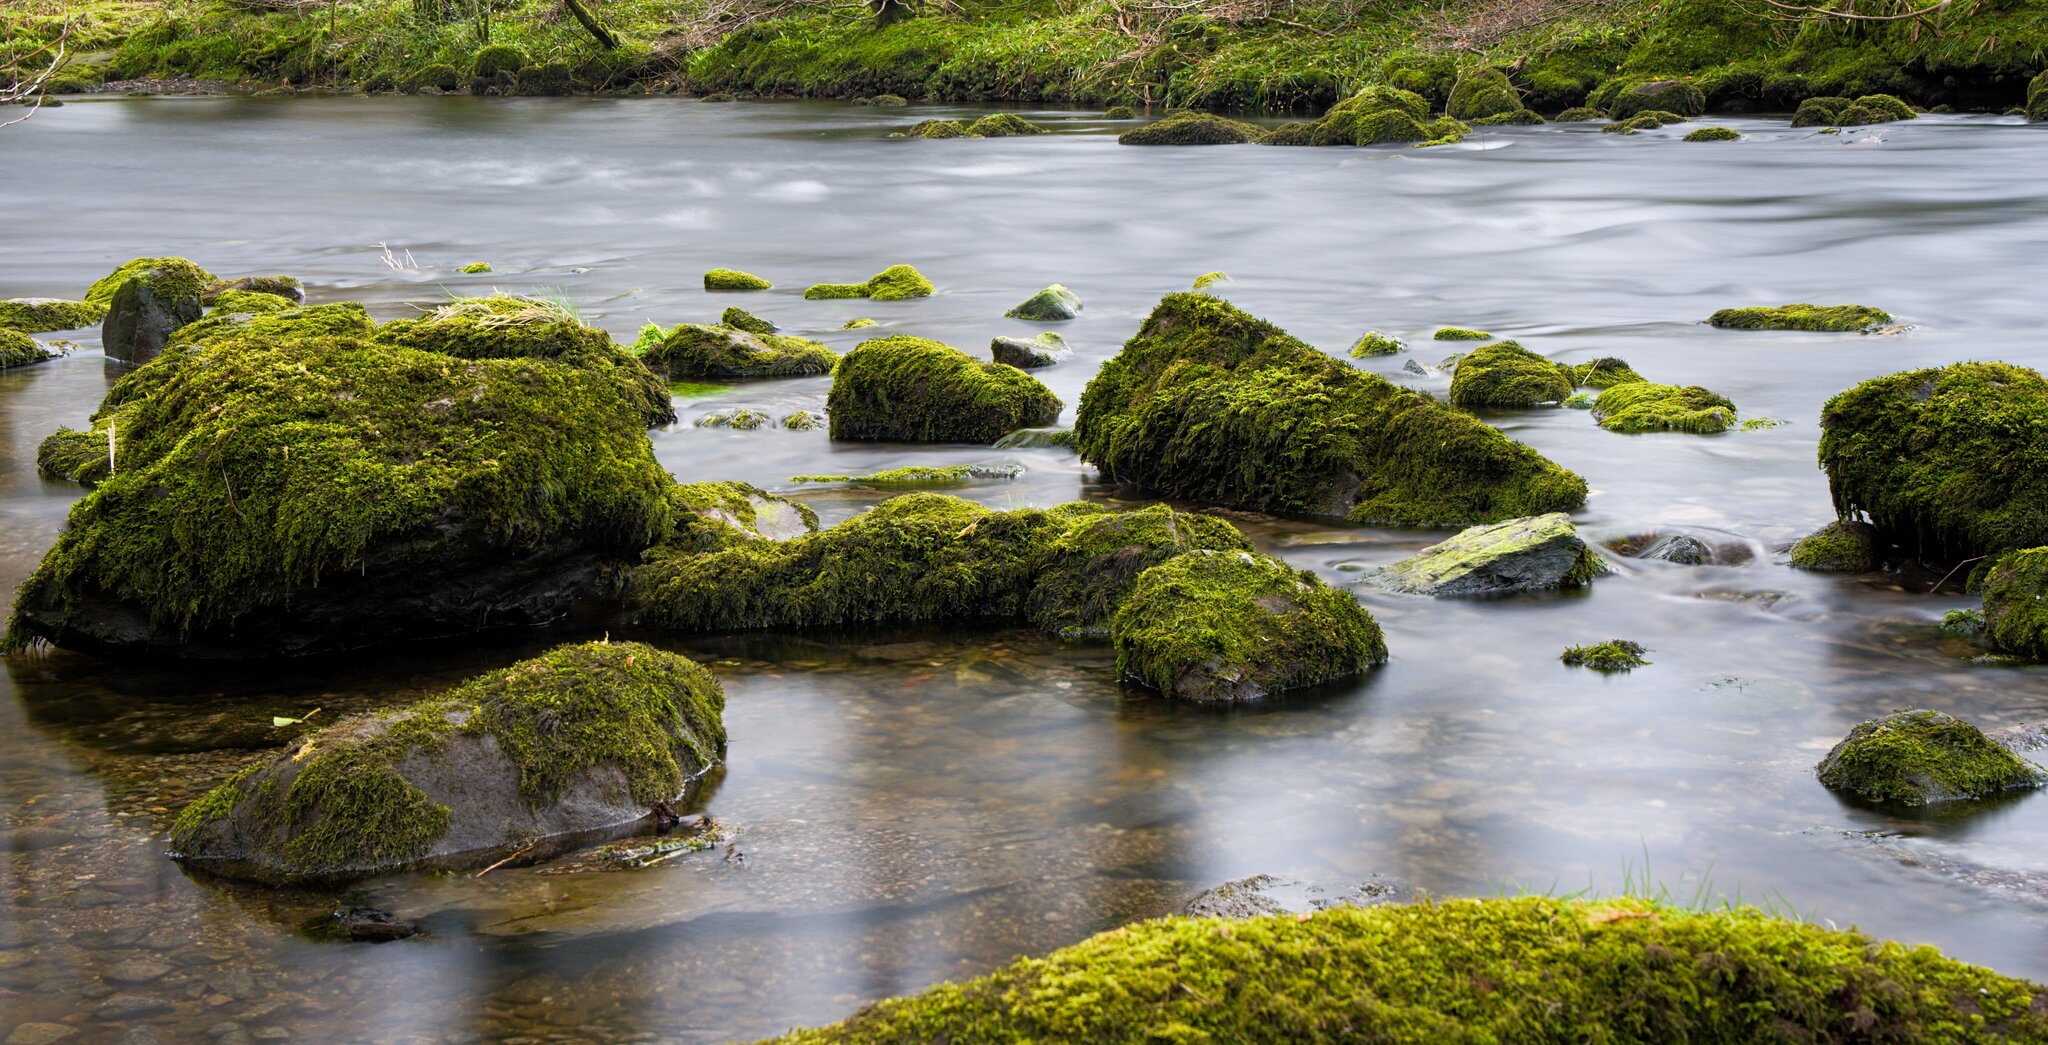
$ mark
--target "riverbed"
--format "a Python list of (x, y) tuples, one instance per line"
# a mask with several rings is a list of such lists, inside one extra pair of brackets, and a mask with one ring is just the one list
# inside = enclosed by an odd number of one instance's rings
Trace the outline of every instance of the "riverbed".
[[(1058, 134), (996, 140), (887, 140), (887, 130), (985, 110), (786, 102), (340, 97), (97, 99), (69, 103), (2, 132), (0, 296), (71, 297), (131, 256), (183, 255), (220, 274), (293, 273), (316, 302), (359, 299), (385, 320), (489, 290), (550, 296), (626, 341), (645, 323), (708, 322), (733, 303), (843, 351), (875, 333), (916, 333), (981, 354), (992, 336), (1042, 330), (1001, 314), (1047, 282), (1066, 283), (1087, 307), (1061, 330), (1075, 358), (1038, 373), (1068, 406), (1163, 294), (1222, 270), (1213, 292), (1337, 356), (1367, 328), (1406, 338), (1409, 351), (1356, 365), (1442, 394), (1440, 325), (1485, 329), (1566, 363), (1619, 355), (1653, 380), (1710, 387), (1778, 426), (1711, 436), (1610, 434), (1577, 409), (1502, 412), (1486, 418), (1589, 481), (1581, 532), (1602, 542), (1684, 531), (1718, 547), (1717, 565), (1687, 566), (1625, 558), (1587, 593), (1474, 602), (1358, 593), (1385, 630), (1391, 662), (1357, 681), (1230, 711), (1181, 706), (1118, 683), (1110, 651), (1017, 629), (916, 629), (648, 638), (709, 663), (727, 690), (730, 761), (701, 804), (731, 842), (630, 873), (544, 866), (370, 881), (349, 896), (228, 886), (189, 877), (161, 855), (163, 830), (182, 804), (277, 740), (271, 717), (347, 713), (413, 699), (580, 633), (509, 636), (266, 666), (160, 665), (46, 652), (9, 658), (0, 686), (0, 1025), (65, 1021), (98, 1039), (357, 1041), (721, 1041), (766, 1036), (1178, 908), (1206, 886), (1264, 872), (1345, 889), (1376, 877), (1435, 895), (1653, 891), (1680, 902), (1737, 902), (1942, 949), (2009, 974), (2048, 981), (2048, 795), (1920, 817), (1845, 804), (1813, 780), (1813, 764), (1852, 724), (1899, 707), (1934, 706), (1989, 728), (2048, 719), (2048, 668), (2001, 663), (1935, 629), (1943, 612), (1975, 604), (1936, 575), (1835, 577), (1788, 569), (1784, 546), (1834, 516), (1815, 454), (1821, 404), (1866, 377), (1967, 359), (2048, 367), (2037, 314), (2048, 239), (2047, 131), (2012, 118), (1937, 116), (1828, 136), (1759, 118), (1709, 119), (1744, 132), (1738, 143), (1682, 143), (1686, 125), (1621, 137), (1587, 124), (1487, 129), (1438, 149), (1127, 148), (1098, 113), (1020, 109)], [(693, 418), (732, 406), (821, 411), (829, 377), (691, 391), (653, 445), (681, 480), (740, 479), (807, 500), (830, 524), (887, 494), (790, 478), (928, 464), (1020, 464), (1023, 476), (948, 490), (1001, 508), (1087, 499), (1143, 504), (1061, 450), (833, 443), (820, 431), (695, 429)], [(35, 445), (58, 425), (81, 426), (117, 374), (86, 330), (68, 357), (0, 376), (0, 582), (13, 589), (51, 543), (80, 488), (36, 476)], [(1225, 512), (1266, 550), (1341, 585), (1444, 535)], [(1715, 331), (1700, 321), (1720, 307), (1798, 302), (1875, 304), (1910, 329), (1878, 336)], [(380, 906), (427, 928), (423, 938), (386, 944), (315, 942), (296, 930), (343, 900)], [(897, 262), (917, 265), (940, 292), (906, 302), (802, 301), (806, 284), (858, 281)], [(1562, 666), (1563, 647), (1611, 638), (1644, 643), (1651, 666), (1611, 677)], [(700, 275), (721, 265), (774, 279), (764, 294), (707, 294)]]

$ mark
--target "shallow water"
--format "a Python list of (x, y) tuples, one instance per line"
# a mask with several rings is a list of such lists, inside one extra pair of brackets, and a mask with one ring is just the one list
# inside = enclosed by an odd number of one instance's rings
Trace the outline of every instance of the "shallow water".
[[(365, 899), (427, 925), (429, 938), (388, 945), (312, 943), (292, 930), (337, 899), (194, 882), (159, 856), (162, 829), (181, 804), (271, 742), (270, 715), (357, 710), (412, 698), (565, 637), (553, 635), (278, 666), (150, 666), (55, 654), (12, 659), (0, 687), (0, 1024), (70, 1020), (101, 1039), (144, 1025), (163, 1038), (288, 1032), (294, 1041), (741, 1039), (844, 1016), (860, 1005), (1175, 909), (1203, 887), (1262, 871), (1344, 887), (1378, 874), (1439, 895), (1661, 886), (1678, 899), (1727, 896), (1944, 949), (2015, 975), (2048, 977), (2048, 797), (2026, 797), (1960, 816), (1908, 818), (1843, 804), (1812, 780), (1811, 765), (1852, 723), (1899, 706), (1938, 706), (1989, 727), (2048, 718), (2048, 668), (1988, 665), (1932, 625), (1965, 597), (1921, 595), (1931, 577), (1838, 579), (1785, 569), (1781, 547), (1832, 515), (1813, 453), (1821, 402), (1866, 376), (1966, 358), (2048, 366), (2036, 316), (2048, 240), (2047, 131), (2004, 118), (1937, 117), (1827, 137), (1752, 118), (1722, 121), (1752, 137), (1736, 144), (1679, 144), (1684, 127), (1620, 138), (1588, 125), (1497, 129), (1444, 149), (1125, 149), (1085, 113), (1025, 112), (1067, 132), (1043, 139), (882, 141), (882, 130), (959, 110), (629, 99), (105, 99), (70, 104), (0, 133), (9, 168), (34, 175), (0, 182), (0, 296), (69, 296), (132, 255), (185, 254), (219, 273), (293, 272), (316, 300), (363, 299), (384, 318), (488, 288), (561, 296), (624, 339), (645, 322), (707, 321), (734, 302), (841, 349), (882, 331), (928, 335), (978, 352), (991, 335), (1037, 331), (1000, 313), (1048, 281), (1068, 283), (1088, 305), (1062, 329), (1077, 358), (1040, 374), (1069, 404), (1162, 294), (1220, 268), (1223, 296), (1336, 354), (1367, 327), (1406, 336), (1412, 352), (1360, 364), (1388, 375), (1457, 350), (1426, 339), (1435, 325), (1479, 326), (1567, 362), (1619, 354), (1654, 379), (1708, 385), (1783, 427), (1711, 437), (1611, 435), (1578, 410), (1515, 412), (1488, 418), (1590, 481), (1582, 529), (1601, 539), (1679, 528), (1748, 554), (1739, 567), (1627, 561), (1586, 595), (1459, 603), (1360, 593), (1386, 630), (1393, 661), (1358, 682), (1229, 713), (1176, 706), (1116, 684), (1108, 650), (990, 629), (659, 638), (714, 665), (729, 692), (730, 764), (704, 804), (734, 842), (637, 872), (564, 872), (566, 865), (367, 883)], [(931, 463), (1021, 463), (1025, 477), (955, 491), (1000, 506), (1122, 496), (1062, 451), (831, 444), (822, 433), (672, 429), (653, 434), (660, 458), (683, 479), (736, 478), (802, 494), (833, 522), (882, 494), (791, 485), (789, 476)], [(77, 490), (34, 475), (33, 447), (54, 426), (83, 422), (112, 378), (89, 330), (72, 357), (0, 376), (0, 584), (16, 585), (51, 540)], [(1437, 536), (1232, 514), (1267, 549), (1342, 583)], [(1914, 329), (1884, 337), (1720, 332), (1697, 323), (1716, 307), (1792, 301), (1879, 304)], [(941, 287), (923, 302), (801, 301), (807, 283), (854, 280), (907, 260)], [(1619, 636), (1649, 645), (1652, 667), (1608, 679), (1557, 664), (1563, 646)], [(725, 405), (819, 409), (827, 380), (752, 385), (682, 405), (686, 419)], [(765, 295), (706, 295), (698, 277), (720, 264), (776, 279)]]

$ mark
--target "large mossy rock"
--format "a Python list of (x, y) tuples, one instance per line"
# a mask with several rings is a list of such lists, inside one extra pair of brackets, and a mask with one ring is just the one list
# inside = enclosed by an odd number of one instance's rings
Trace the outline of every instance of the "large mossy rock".
[(102, 324), (102, 346), (108, 358), (132, 364), (145, 363), (158, 356), (175, 330), (202, 317), (201, 294), (214, 277), (203, 269), (180, 258), (154, 259), (149, 266), (131, 272), (112, 294)]
[(1994, 561), (1981, 582), (1985, 634), (1997, 649), (2048, 662), (2048, 546), (2010, 552)]
[(475, 678), (443, 696), (401, 708), (344, 719), (229, 780), (186, 807), (171, 831), (171, 855), (192, 870), (268, 883), (336, 882), (407, 869), (471, 869), (513, 856), (533, 862), (637, 824), (659, 803), (685, 807), (725, 752), (724, 695), (714, 676), (689, 659), (639, 643), (595, 643), (566, 646)]
[(1046, 541), (1025, 604), (1025, 615), (1032, 625), (1065, 639), (1108, 636), (1112, 615), (1138, 577), (1148, 569), (1184, 553), (1200, 551), (1249, 552), (1253, 546), (1233, 525), (1211, 516), (1178, 511), (1162, 504), (1127, 513), (1107, 511), (1079, 515)]
[(1360, 524), (1464, 525), (1577, 508), (1586, 499), (1585, 481), (1468, 414), (1331, 357), (1208, 294), (1178, 293), (1165, 297), (1139, 330), (1088, 385), (1080, 403), (1075, 442), (1082, 457), (1115, 480), (1214, 504), (1299, 515), (1343, 517)]
[(644, 352), (641, 360), (669, 381), (709, 378), (758, 378), (810, 376), (830, 373), (840, 357), (824, 344), (796, 336), (751, 332), (727, 325), (679, 324), (657, 345)]
[(1321, 684), (1354, 675), (1386, 660), (1387, 652), (1379, 627), (1351, 593), (1329, 587), (1313, 575), (1274, 559), (1244, 551), (1197, 551), (1180, 555), (1143, 571), (1116, 611), (1110, 627), (1120, 675), (1175, 698), (1204, 703), (1247, 703), (1284, 690)]
[(1370, 579), (1386, 589), (1405, 593), (1441, 596), (1494, 595), (1582, 587), (1607, 570), (1600, 556), (1578, 536), (1569, 518), (1560, 512), (1469, 528), (1410, 557), (1375, 570)]
[(1573, 385), (1570, 369), (1526, 349), (1511, 340), (1480, 347), (1459, 360), (1450, 389), (1451, 402), (1470, 407), (1525, 407), (1561, 403), (1572, 395)]
[(1913, 805), (1982, 798), (2013, 789), (2036, 787), (2044, 783), (2044, 771), (1989, 740), (1977, 727), (1942, 712), (1914, 708), (1860, 724), (1830, 750), (1816, 768), (1820, 781), (1830, 788), (1873, 801)]
[(1321, 118), (1310, 123), (1291, 123), (1276, 130), (1263, 139), (1263, 144), (1299, 146), (1377, 145), (1426, 142), (1434, 139), (1455, 140), (1467, 128), (1451, 117), (1431, 122), (1428, 101), (1417, 93), (1375, 84), (1331, 106)]
[(553, 301), (505, 295), (455, 300), (417, 318), (390, 321), (378, 329), (378, 339), (391, 344), (469, 359), (547, 359), (610, 375), (630, 391), (648, 427), (672, 422), (677, 418), (666, 382), (615, 344), (607, 332), (584, 324), (565, 307)]
[(1830, 399), (1822, 409), (1819, 460), (1828, 475), (1835, 506), (1842, 517), (1867, 516), (1885, 542), (1943, 563), (2010, 550), (2048, 545), (2048, 383), (2037, 371), (2001, 363), (1961, 363), (1943, 367), (1909, 371), (1866, 381)]
[(107, 305), (101, 303), (44, 298), (0, 299), (0, 329), (8, 329), (27, 334), (87, 328), (100, 323), (106, 314)]
[(1046, 386), (1012, 366), (977, 360), (955, 348), (922, 338), (895, 336), (864, 341), (839, 363), (827, 404), (832, 439), (991, 443), (1010, 431), (1053, 424), (1064, 405)]
[(1511, 114), (1524, 109), (1520, 98), (1505, 73), (1489, 67), (1477, 67), (1467, 71), (1458, 78), (1449, 96), (1446, 108), (1446, 115), (1460, 120), (1475, 121)]
[(652, 455), (642, 381), (650, 372), (615, 347), (547, 356), (506, 348), (515, 358), (468, 358), (381, 342), (359, 307), (322, 307), (206, 322), (210, 330), (127, 375), (109, 392), (89, 432), (63, 437), (74, 456), (90, 461), (115, 444), (115, 468), (72, 509), (67, 528), (19, 593), (6, 642), (16, 648), (39, 638), (65, 647), (215, 657), (301, 654), (543, 623), (612, 590), (619, 567), (671, 529), (670, 479)]
[(1161, 145), (1174, 146), (1239, 144), (1258, 142), (1266, 136), (1266, 132), (1256, 125), (1204, 112), (1184, 111), (1120, 134), (1117, 142), (1122, 145)]
[(1735, 405), (1725, 397), (1701, 386), (1673, 386), (1638, 380), (1612, 385), (1600, 393), (1593, 405), (1593, 414), (1600, 427), (1611, 431), (1630, 433), (1668, 431), (1708, 434), (1723, 432), (1736, 424), (1738, 415)]
[(1800, 539), (1791, 547), (1789, 564), (1795, 568), (1816, 572), (1849, 573), (1864, 573), (1877, 569), (1882, 562), (1884, 546), (1875, 528), (1858, 520), (1837, 520)]
[(1666, 112), (1689, 118), (1703, 115), (1706, 107), (1706, 94), (1700, 87), (1682, 80), (1665, 79), (1626, 83), (1611, 92), (1602, 90), (1608, 115), (1614, 120), (1623, 121), (1644, 112)]
[(787, 1045), (866, 1045), (887, 1042), (1388, 1042), (1580, 1042), (1593, 1032), (1615, 1043), (1855, 1045), (1868, 1042), (2038, 1042), (2048, 1035), (2048, 990), (1933, 951), (1766, 914), (1753, 908), (1701, 911), (1630, 898), (1599, 901), (1527, 897), (1356, 907), (1239, 920), (1167, 918), (1116, 928), (1042, 958), (1024, 959), (984, 977), (869, 1006), (840, 1024), (790, 1034)]

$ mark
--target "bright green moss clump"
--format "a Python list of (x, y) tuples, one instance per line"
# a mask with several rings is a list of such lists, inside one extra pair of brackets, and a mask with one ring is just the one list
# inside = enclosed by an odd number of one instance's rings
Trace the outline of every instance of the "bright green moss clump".
[(1011, 113), (996, 113), (982, 116), (965, 129), (970, 136), (987, 138), (1038, 135), (1050, 133), (1048, 129), (1029, 122)]
[(1877, 569), (1881, 562), (1882, 546), (1874, 529), (1866, 523), (1852, 520), (1837, 520), (1796, 542), (1790, 552), (1790, 566), (1816, 572), (1863, 573)]
[(87, 483), (96, 482), (107, 474), (111, 452), (108, 439), (92, 432), (61, 428), (43, 440), (37, 451), (38, 474), (50, 479)]
[(1124, 145), (1214, 145), (1252, 143), (1263, 139), (1266, 132), (1255, 125), (1204, 112), (1183, 111), (1119, 135), (1118, 143)]
[(2039, 1040), (2048, 1030), (2035, 985), (1945, 958), (1935, 951), (1770, 916), (1749, 907), (1707, 914), (1636, 899), (1593, 901), (1528, 897), (1334, 909), (1240, 920), (1168, 918), (1115, 929), (1040, 959), (1023, 959), (989, 976), (870, 1006), (841, 1024), (790, 1034), (788, 1045), (955, 1041), (1139, 1043), (1176, 1042), (1581, 1042), (1594, 1032), (1615, 1043), (1850, 1045), (1873, 1040), (1953, 1043)]
[(942, 119), (925, 119), (900, 132), (892, 132), (889, 137), (903, 137), (928, 140), (942, 140), (976, 136), (970, 134), (966, 126), (959, 121)]
[(415, 318), (389, 321), (378, 328), (378, 339), (396, 345), (471, 359), (550, 359), (609, 374), (631, 390), (649, 426), (671, 422), (676, 418), (665, 382), (613, 342), (607, 332), (583, 324), (567, 307), (552, 301), (497, 294), (491, 297), (459, 299)]
[(1571, 395), (1573, 388), (1570, 369), (1523, 348), (1512, 340), (1479, 347), (1459, 361), (1450, 390), (1451, 402), (1463, 406), (1523, 407), (1560, 403)]
[(1597, 121), (1605, 118), (1603, 113), (1593, 107), (1580, 106), (1566, 109), (1551, 119), (1553, 123), (1591, 122)]
[[(188, 260), (177, 258), (136, 258), (124, 263), (108, 275), (94, 282), (88, 289), (84, 300), (89, 303), (106, 306), (111, 304), (116, 293), (131, 279), (163, 264), (192, 265)], [(204, 285), (215, 281), (214, 277), (193, 265), (203, 277), (200, 290), (204, 291)]]
[(1638, 381), (1614, 385), (1601, 392), (1593, 408), (1595, 418), (1602, 428), (1623, 433), (1670, 431), (1711, 434), (1725, 431), (1737, 422), (1736, 406), (1724, 397), (1700, 386), (1677, 386)]
[(56, 354), (27, 334), (16, 330), (0, 328), (0, 369), (20, 367), (54, 358)]
[(1474, 67), (1461, 75), (1452, 89), (1446, 107), (1446, 115), (1457, 119), (1475, 121), (1512, 113), (1524, 109), (1521, 100), (1505, 73), (1489, 67)]
[(296, 307), (292, 301), (282, 296), (263, 292), (243, 290), (231, 290), (220, 293), (213, 301), (213, 306), (216, 311), (224, 313), (264, 313), (284, 311)]
[(1911, 107), (1895, 96), (1887, 94), (1871, 94), (1852, 99), (1841, 97), (1810, 97), (1801, 102), (1791, 121), (1791, 127), (1856, 126), (1913, 119), (1918, 115)]
[(803, 297), (808, 300), (825, 300), (863, 298), (868, 297), (868, 286), (864, 284), (818, 284), (807, 287)]
[(1258, 510), (1317, 516), (1342, 516), (1360, 524), (1452, 525), (1573, 509), (1585, 500), (1584, 481), (1469, 415), (1342, 362), (1207, 294), (1168, 294), (1117, 356), (1106, 363), (1084, 392), (1076, 426), (1076, 449), (1110, 478), (1186, 498)]
[(703, 275), (703, 284), (705, 289), (711, 291), (751, 291), (772, 289), (773, 283), (763, 278), (741, 271), (725, 268), (713, 268)]
[(773, 334), (778, 330), (775, 324), (736, 306), (727, 307), (721, 314), (719, 325), (752, 334), (762, 335)]
[(1892, 315), (1882, 310), (1861, 305), (1821, 306), (1800, 303), (1776, 307), (1747, 307), (1718, 310), (1708, 319), (1710, 325), (1725, 329), (1849, 332), (1892, 323)]
[(1742, 137), (1740, 133), (1730, 128), (1714, 126), (1715, 127), (1703, 127), (1690, 132), (1682, 140), (1689, 142), (1702, 142), (1731, 141), (1738, 140)]
[(1867, 516), (1886, 540), (1933, 561), (1951, 563), (1969, 557), (2048, 545), (2048, 382), (2035, 370), (1998, 363), (1963, 363), (1878, 377), (1835, 396), (1822, 409), (1819, 461), (1827, 473), (1837, 512), (1844, 517)]
[(68, 301), (53, 299), (15, 299), (0, 301), (0, 328), (29, 334), (85, 328), (99, 323), (106, 313), (106, 304), (86, 301)]
[(1582, 666), (1600, 672), (1623, 672), (1651, 664), (1643, 655), (1648, 650), (1640, 644), (1629, 640), (1615, 639), (1591, 645), (1569, 647), (1560, 656), (1561, 662), (1568, 666)]
[(1495, 336), (1487, 332), (1467, 328), (1445, 327), (1435, 331), (1432, 336), (1432, 340), (1443, 341), (1489, 341), (1494, 340)]
[(664, 553), (697, 553), (717, 551), (749, 540), (777, 540), (818, 531), (818, 516), (805, 504), (771, 494), (748, 483), (733, 481), (680, 484), (671, 487), (667, 493), (672, 510), (673, 530), (659, 542)]
[(1350, 349), (1350, 355), (1355, 358), (1363, 358), (1398, 354), (1407, 348), (1406, 344), (1399, 338), (1376, 331), (1367, 331), (1354, 341)]
[(1518, 108), (1470, 121), (1475, 126), (1527, 126), (1540, 125), (1547, 122), (1541, 115), (1527, 108)]
[(2048, 546), (2008, 553), (1992, 563), (1982, 582), (1984, 632), (1998, 649), (2048, 662)]
[(680, 324), (668, 332), (662, 341), (642, 354), (642, 362), (671, 381), (707, 378), (765, 378), (830, 374), (840, 356), (821, 343), (794, 336), (749, 332), (736, 324), (719, 326)]
[(486, 274), (493, 271), (493, 267), (489, 262), (477, 261), (459, 267), (458, 272), (465, 274)]
[(913, 267), (908, 265), (896, 265), (878, 273), (862, 284), (817, 284), (807, 289), (804, 295), (806, 299), (870, 298), (879, 301), (888, 301), (927, 297), (935, 293), (935, 286)]
[(2021, 759), (1986, 738), (1975, 726), (1941, 712), (1919, 709), (1899, 712), (1857, 725), (1816, 767), (1822, 784), (1868, 800), (1913, 805), (1987, 797), (2000, 791), (2040, 786), (2045, 778), (2040, 768)]
[(1572, 365), (1569, 369), (1572, 383), (1576, 387), (1604, 389), (1620, 384), (1646, 380), (1625, 361), (1615, 357), (1602, 357), (1584, 363)]
[(860, 344), (840, 362), (826, 406), (833, 439), (990, 443), (1009, 431), (1052, 424), (1064, 406), (1043, 384), (1014, 367), (977, 360), (954, 348), (922, 338), (898, 336), (874, 339)]
[(1102, 637), (1109, 633), (1111, 616), (1138, 577), (1152, 567), (1191, 551), (1250, 552), (1251, 544), (1233, 525), (1210, 516), (1176, 511), (1162, 504), (1135, 511), (1082, 514), (1048, 541), (1026, 601), (1026, 616), (1034, 626), (1063, 638)]
[(472, 59), (472, 74), (486, 79), (494, 78), (500, 73), (516, 73), (521, 68), (531, 64), (525, 52), (516, 47), (507, 45), (495, 45), (481, 48)]

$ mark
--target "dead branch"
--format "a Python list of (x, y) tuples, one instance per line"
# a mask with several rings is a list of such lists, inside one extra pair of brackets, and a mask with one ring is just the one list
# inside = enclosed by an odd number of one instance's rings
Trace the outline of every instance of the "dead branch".
[[(0, 129), (28, 120), (39, 110), (47, 100), (49, 81), (63, 65), (67, 54), (65, 45), (72, 26), (68, 20), (61, 26), (55, 39), (31, 51), (20, 59), (10, 60), (5, 68), (0, 68), (0, 76), (8, 77), (0, 87), (0, 104), (20, 104), (29, 106), (27, 112), (6, 121), (0, 121)], [(50, 52), (49, 63), (33, 75), (22, 77), (18, 71), (24, 63), (32, 62), (44, 51)]]

